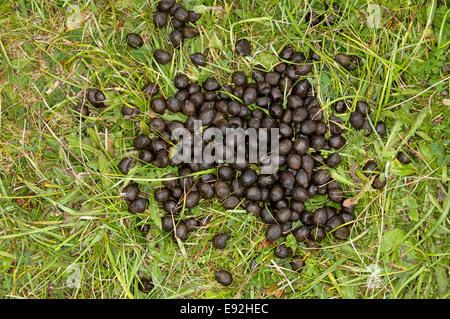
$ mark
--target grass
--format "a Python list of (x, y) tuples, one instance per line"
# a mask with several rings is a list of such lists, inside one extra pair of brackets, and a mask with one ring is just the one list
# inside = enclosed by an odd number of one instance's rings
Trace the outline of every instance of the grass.
[[(306, 20), (306, 12), (324, 12), (323, 1), (254, 0), (240, 1), (185, 1), (187, 7), (203, 13), (199, 22), (200, 36), (174, 52), (173, 64), (159, 66), (153, 60), (152, 53), (155, 48), (169, 48), (167, 30), (155, 30), (151, 23), (156, 1), (78, 1), (78, 8), (67, 1), (3, 1), (0, 5), (0, 115), (0, 295), (4, 298), (402, 298), (448, 298), (449, 254), (448, 229), (449, 99), (448, 53), (449, 45), (449, 10), (444, 1), (379, 1), (381, 28), (368, 27), (370, 1), (334, 1), (342, 8), (342, 15), (333, 26), (310, 26)], [(133, 121), (122, 118), (119, 106), (134, 102), (145, 114), (149, 109), (149, 102), (138, 89), (148, 81), (157, 81), (166, 97), (174, 93), (173, 76), (183, 70), (191, 79), (201, 81), (214, 74), (223, 84), (229, 81), (231, 72), (240, 69), (248, 74), (253, 65), (260, 63), (269, 68), (276, 63), (276, 53), (289, 42), (303, 52), (315, 51), (322, 57), (307, 78), (313, 83), (326, 116), (332, 115), (331, 105), (340, 98), (364, 99), (370, 104), (372, 125), (381, 119), (389, 125), (386, 136), (366, 136), (347, 125), (347, 146), (340, 152), (344, 164), (333, 170), (333, 176), (350, 195), (358, 198), (357, 221), (347, 242), (328, 237), (318, 249), (309, 249), (289, 237), (284, 240), (306, 259), (306, 267), (300, 274), (292, 272), (287, 261), (273, 257), (273, 246), (264, 244), (264, 225), (241, 209), (226, 212), (217, 202), (204, 202), (198, 207), (184, 213), (185, 217), (208, 213), (212, 218), (211, 225), (192, 232), (186, 242), (175, 241), (159, 228), (161, 212), (151, 195), (167, 170), (145, 165), (138, 166), (124, 177), (116, 166), (122, 157), (132, 153), (131, 139), (139, 132), (148, 132), (148, 113)], [(110, 101), (106, 109), (92, 112), (86, 120), (80, 120), (71, 107), (88, 87), (102, 88)], [(129, 213), (125, 203), (118, 198), (119, 189), (131, 180), (138, 180), (151, 199), (146, 213), (137, 215)], [(370, 159), (376, 159), (388, 181), (385, 188), (378, 191), (369, 187), (370, 180), (362, 174), (363, 164)], [(340, 52), (358, 55), (362, 62), (358, 70), (349, 73), (334, 62), (333, 57)], [(243, 36), (253, 44), (253, 57), (239, 58), (234, 52), (234, 42)], [(130, 50), (123, 42), (128, 31), (143, 34), (145, 46), (138, 50)], [(220, 230), (233, 234), (225, 250), (212, 249), (210, 239)], [(209, 49), (209, 64), (199, 69), (190, 64), (188, 54)], [(221, 268), (234, 273), (233, 285), (223, 288), (214, 279), (214, 272)], [(146, 295), (137, 289), (138, 276), (150, 276), (156, 287)], [(410, 165), (401, 164), (394, 156), (399, 150), (412, 151), (416, 158)], [(253, 257), (261, 266), (257, 272), (250, 272), (248, 264)], [(68, 287), (78, 270), (80, 287)], [(307, 205), (311, 209), (324, 203), (321, 198)], [(138, 229), (149, 224), (149, 232), (143, 234)]]

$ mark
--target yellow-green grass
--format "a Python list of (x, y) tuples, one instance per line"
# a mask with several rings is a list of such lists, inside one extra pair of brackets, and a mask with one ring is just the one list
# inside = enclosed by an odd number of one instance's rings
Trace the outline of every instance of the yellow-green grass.
[[(343, 12), (335, 24), (312, 26), (306, 19), (307, 12), (323, 13), (323, 1), (311, 0), (185, 1), (185, 6), (203, 13), (198, 25), (201, 35), (174, 51), (173, 63), (163, 66), (157, 65), (152, 56), (154, 48), (170, 49), (169, 29), (157, 30), (151, 22), (157, 1), (78, 1), (78, 10), (66, 1), (1, 1), (0, 8), (0, 269), (0, 296), (4, 298), (396, 298), (448, 298), (449, 253), (448, 236), (448, 198), (449, 122), (448, 77), (449, 11), (444, 1), (428, 1), (426, 5), (410, 0), (379, 1), (380, 27), (368, 27), (368, 20), (376, 12), (373, 1), (335, 1)], [(141, 164), (124, 177), (116, 166), (124, 155), (133, 151), (131, 140), (140, 132), (148, 132), (149, 101), (139, 89), (148, 81), (157, 81), (166, 97), (176, 92), (171, 80), (179, 71), (200, 82), (213, 74), (221, 83), (228, 83), (233, 70), (241, 70), (250, 75), (252, 65), (260, 63), (269, 68), (278, 62), (276, 55), (285, 44), (291, 44), (306, 54), (312, 49), (322, 57), (308, 76), (327, 117), (333, 114), (332, 104), (339, 99), (365, 100), (369, 103), (371, 124), (383, 119), (388, 125), (387, 136), (365, 135), (347, 124), (347, 146), (340, 152), (343, 162), (332, 174), (349, 196), (358, 198), (355, 224), (347, 241), (339, 241), (330, 236), (314, 251), (290, 237), (277, 240), (295, 248), (295, 253), (305, 257), (306, 267), (301, 273), (292, 272), (288, 262), (274, 257), (273, 246), (263, 246), (265, 225), (241, 209), (226, 212), (217, 201), (202, 202), (197, 208), (183, 211), (185, 217), (209, 214), (212, 218), (210, 226), (194, 231), (184, 243), (159, 229), (161, 210), (151, 196), (168, 170)], [(110, 101), (104, 110), (92, 110), (88, 118), (81, 121), (72, 108), (87, 87), (103, 89)], [(136, 179), (151, 200), (145, 213), (137, 215), (128, 212), (126, 203), (119, 198), (119, 188)], [(375, 191), (361, 169), (369, 158), (378, 162), (388, 180), (385, 189)], [(357, 54), (362, 64), (355, 72), (346, 71), (332, 59), (338, 53)], [(234, 42), (243, 36), (252, 42), (252, 58), (239, 57), (234, 50)], [(211, 239), (219, 230), (232, 234), (226, 249), (219, 251), (211, 246)], [(144, 112), (134, 121), (121, 117), (120, 106), (133, 102)], [(205, 68), (194, 67), (187, 56), (209, 48), (209, 62)], [(231, 286), (223, 287), (214, 280), (214, 272), (220, 269), (229, 270), (235, 278)], [(145, 46), (133, 51), (124, 42), (129, 31), (143, 35)], [(139, 276), (150, 276), (156, 287), (148, 295), (136, 290)], [(399, 150), (414, 152), (415, 160), (406, 166), (394, 158)], [(71, 264), (80, 268), (80, 287), (70, 288)], [(250, 271), (248, 264), (253, 257), (262, 266), (255, 272)], [(325, 199), (319, 198), (307, 205), (310, 210), (323, 204)], [(148, 223), (150, 232), (144, 235), (138, 229)], [(183, 118), (166, 114), (165, 118)]]

